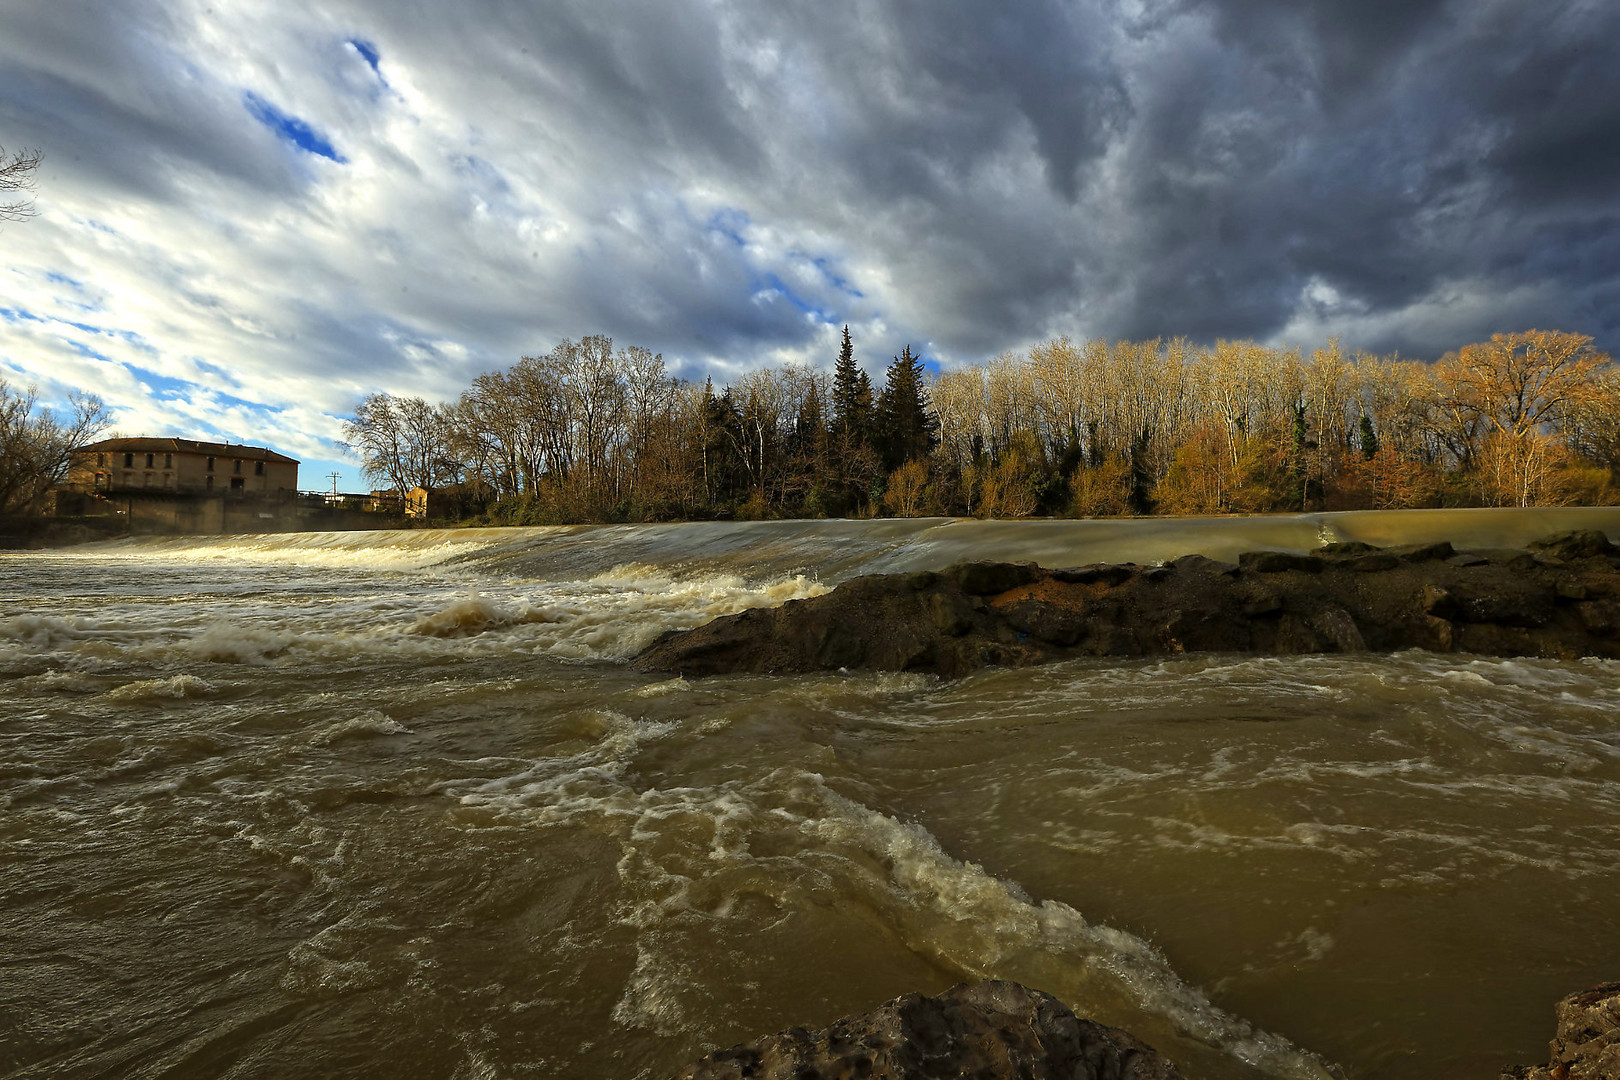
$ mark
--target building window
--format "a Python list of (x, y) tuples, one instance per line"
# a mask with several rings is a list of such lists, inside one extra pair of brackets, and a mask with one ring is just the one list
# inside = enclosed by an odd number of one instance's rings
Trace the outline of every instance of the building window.
[(259, 461), (255, 463), (255, 475), (262, 476), (264, 475), (264, 461)]
[(245, 480), (241, 477), (231, 477), (231, 491), (239, 491), (244, 490)]
[(205, 489), (211, 491), (214, 486), (214, 478), (212, 475), (208, 475), (205, 480)]
[(206, 470), (211, 474), (215, 468), (215, 457), (211, 456), (208, 456), (206, 462)]
[(234, 459), (234, 472), (237, 474), (241, 474), (242, 470), (242, 463), (241, 459)]
[(124, 458), (124, 468), (132, 468), (134, 464), (134, 453), (125, 453)]
[[(123, 483), (130, 486), (133, 482), (133, 473), (126, 471), (123, 475)], [(132, 457), (132, 455), (128, 455), (127, 456)]]
[(97, 489), (101, 489), (106, 486), (105, 483), (106, 478), (104, 473), (98, 471), (95, 475), (95, 486)]
[(104, 453), (97, 453), (97, 466), (105, 466), (107, 463), (106, 459), (107, 455)]
[(145, 464), (147, 468), (152, 468), (154, 465), (154, 453), (147, 453)]
[(164, 468), (169, 469), (173, 467), (172, 458), (172, 454), (166, 453), (164, 457)]
[(143, 486), (148, 487), (152, 486), (153, 480), (153, 474), (150, 472), (145, 472), (143, 480)]

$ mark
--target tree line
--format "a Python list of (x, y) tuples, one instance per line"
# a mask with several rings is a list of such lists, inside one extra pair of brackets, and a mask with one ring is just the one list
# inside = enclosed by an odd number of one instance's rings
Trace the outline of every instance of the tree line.
[(448, 488), (462, 499), (457, 515), (498, 523), (947, 514), (987, 516), (1253, 513), (1292, 510), (1615, 502), (1620, 499), (1620, 370), (1583, 335), (1552, 331), (1499, 334), (1428, 363), (1343, 351), (1335, 340), (1311, 352), (1226, 340), (1205, 348), (1182, 339), (1077, 343), (1061, 338), (931, 377), (908, 345), (888, 366), (880, 388), (857, 362), (847, 326), (832, 371), (794, 365), (751, 371), (722, 388), (673, 379), (659, 354), (595, 334), (479, 377), (452, 403), (374, 393), (345, 425), (346, 438), (374, 482), (395, 489)]

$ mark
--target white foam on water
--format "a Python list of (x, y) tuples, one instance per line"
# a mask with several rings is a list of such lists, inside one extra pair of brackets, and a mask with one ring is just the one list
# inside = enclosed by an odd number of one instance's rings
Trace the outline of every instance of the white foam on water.
[(286, 630), (244, 625), (236, 622), (222, 621), (213, 624), (196, 636), (181, 643), (178, 647), (182, 653), (201, 660), (250, 664), (266, 664), (287, 652), (297, 639), (296, 635)]
[(308, 735), (307, 742), (311, 746), (325, 747), (346, 739), (374, 737), (410, 733), (409, 728), (379, 710), (369, 710), (361, 715), (322, 727)]
[[(454, 529), (450, 530), (387, 530), (354, 532), (235, 535), (214, 539), (202, 537), (133, 540), (51, 552), (53, 558), (105, 561), (167, 560), (182, 563), (227, 563), (255, 566), (275, 566), (404, 572), (424, 570), (460, 558), (482, 554), (520, 539), (516, 532), (497, 530)], [(521, 539), (532, 543), (543, 530), (521, 530)]]
[(18, 687), (31, 692), (84, 693), (92, 693), (102, 690), (102, 682), (96, 678), (83, 672), (67, 670), (51, 670), (35, 675), (22, 677), (17, 682)]
[[(761, 778), (706, 787), (635, 790), (622, 779), (623, 746), (606, 756), (592, 751), (559, 770), (556, 762), (542, 763), (515, 776), (444, 785), (462, 804), (544, 826), (568, 823), (616, 835), (622, 845), (620, 922), (636, 933), (637, 960), (613, 1013), (616, 1021), (667, 1035), (704, 1030), (707, 1003), (693, 996), (702, 983), (687, 966), (680, 926), (697, 917), (707, 940), (745, 895), (769, 895), (780, 909), (853, 901), (878, 913), (911, 950), (967, 975), (1008, 978), (1062, 990), (1075, 1005), (1124, 999), (1185, 1037), (1284, 1080), (1324, 1080), (1335, 1074), (1319, 1059), (1217, 1008), (1202, 990), (1184, 983), (1160, 951), (1134, 935), (1089, 921), (1067, 903), (1032, 900), (1020, 887), (946, 853), (928, 830), (864, 806), (830, 789), (818, 774), (783, 767)], [(743, 921), (734, 933), (751, 937), (759, 931)]]
[(137, 701), (171, 699), (176, 700), (205, 697), (214, 692), (215, 686), (203, 679), (187, 673), (163, 678), (140, 680), (122, 685), (107, 692), (106, 698), (117, 701)]

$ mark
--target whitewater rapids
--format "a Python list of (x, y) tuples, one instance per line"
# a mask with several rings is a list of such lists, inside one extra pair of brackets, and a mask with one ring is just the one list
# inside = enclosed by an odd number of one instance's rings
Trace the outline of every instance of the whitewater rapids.
[(1331, 539), (1506, 546), (1572, 527), (1620, 531), (1620, 510), (1569, 510), (1310, 515), (1182, 522), (797, 522), (148, 539), (0, 558), (0, 1075), (661, 1077), (710, 1048), (798, 1023), (813, 1028), (901, 993), (986, 975), (1026, 982), (1156, 1045), (1193, 1077), (1463, 1077), (1542, 1058), (1554, 999), (1620, 973), (1620, 664), (1425, 655), (1085, 661), (946, 682), (915, 676), (734, 677), (691, 682), (634, 674), (622, 662), (665, 630), (821, 592), (858, 573), (937, 568), (965, 558), (1032, 559), (1048, 565), (1314, 547)]

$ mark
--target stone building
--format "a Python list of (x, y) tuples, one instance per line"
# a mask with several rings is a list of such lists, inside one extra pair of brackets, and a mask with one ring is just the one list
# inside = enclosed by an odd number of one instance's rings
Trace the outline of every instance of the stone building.
[(80, 491), (113, 494), (168, 493), (191, 495), (261, 495), (297, 491), (298, 461), (267, 448), (170, 438), (136, 437), (108, 439), (82, 447), (73, 454), (67, 485)]

